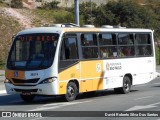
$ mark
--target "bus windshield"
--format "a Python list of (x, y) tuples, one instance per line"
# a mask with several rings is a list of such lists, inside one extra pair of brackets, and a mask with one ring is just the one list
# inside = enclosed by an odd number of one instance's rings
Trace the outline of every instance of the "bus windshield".
[(45, 69), (51, 66), (53, 62), (56, 49), (57, 43), (59, 36), (59, 34), (53, 33), (48, 33), (46, 34), (34, 34), (20, 35), (15, 38), (12, 46), (10, 51), (7, 63), (7, 67), (8, 69), (19, 70), (34, 70)]

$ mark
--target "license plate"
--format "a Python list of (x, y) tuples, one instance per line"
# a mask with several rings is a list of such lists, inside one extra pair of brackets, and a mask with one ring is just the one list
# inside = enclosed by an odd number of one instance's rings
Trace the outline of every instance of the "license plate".
[(31, 93), (29, 92), (22, 92), (22, 95), (31, 95)]

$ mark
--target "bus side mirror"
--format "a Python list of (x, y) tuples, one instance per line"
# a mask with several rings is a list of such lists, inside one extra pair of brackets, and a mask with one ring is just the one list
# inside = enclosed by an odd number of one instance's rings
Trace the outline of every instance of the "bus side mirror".
[(12, 42), (13, 42), (16, 36), (17, 35), (13, 35), (12, 38)]

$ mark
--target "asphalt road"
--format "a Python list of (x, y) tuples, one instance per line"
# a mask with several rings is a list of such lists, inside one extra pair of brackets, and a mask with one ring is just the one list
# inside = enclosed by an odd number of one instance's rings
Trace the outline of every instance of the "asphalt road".
[[(20, 99), (19, 95), (8, 95), (4, 92), (0, 93), (0, 111), (160, 111), (160, 78), (156, 78), (156, 79), (146, 84), (136, 86), (132, 86), (132, 91), (128, 94), (115, 94), (113, 90), (108, 90), (96, 92), (94, 95), (88, 95), (79, 94), (78, 99), (72, 102), (64, 102), (62, 97), (36, 97), (36, 98), (33, 102), (29, 104), (24, 102)], [(120, 119), (122, 120), (127, 119), (125, 120), (131, 119), (138, 120), (136, 119), (149, 120), (160, 120), (160, 118), (156, 117), (139, 117), (141, 118), (133, 117), (134, 118), (128, 117), (103, 117), (99, 118), (95, 117), (94, 118), (88, 117), (80, 117), (76, 118), (72, 117), (64, 117), (66, 118), (60, 117), (50, 117), (46, 118), (32, 118), (30, 119), (35, 120), (39, 119), (41, 120), (50, 119), (56, 119), (60, 120), (62, 119), (67, 120), (65, 119), (74, 120), (84, 119), (86, 120), (109, 119), (113, 120), (115, 119), (119, 120)], [(0, 88), (1, 88), (0, 92), (1, 91), (5, 88), (1, 81)], [(26, 119), (28, 118), (23, 118)]]

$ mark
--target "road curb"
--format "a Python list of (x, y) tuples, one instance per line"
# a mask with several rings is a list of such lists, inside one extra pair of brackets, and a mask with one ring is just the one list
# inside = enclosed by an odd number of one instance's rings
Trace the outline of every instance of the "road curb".
[(4, 70), (0, 70), (0, 82), (3, 82), (5, 79), (5, 71)]
[(0, 94), (6, 94), (6, 90), (0, 90)]
[(2, 81), (3, 83), (5, 79), (0, 79), (0, 84)]
[(3, 82), (5, 80), (5, 76), (0, 76), (0, 82)]

